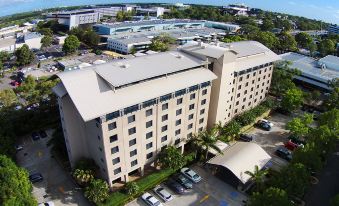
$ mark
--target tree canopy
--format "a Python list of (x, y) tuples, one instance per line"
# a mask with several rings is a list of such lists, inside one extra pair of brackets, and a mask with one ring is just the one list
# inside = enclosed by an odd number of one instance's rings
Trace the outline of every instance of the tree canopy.
[(262, 193), (259, 193), (257, 192), (252, 195), (249, 201), (249, 206), (292, 206), (292, 204), (288, 198), (288, 196), (286, 192), (282, 189), (271, 187), (267, 189)]
[(159, 162), (161, 163), (161, 167), (164, 168), (170, 168), (174, 170), (178, 169), (182, 167), (186, 164), (186, 160), (184, 156), (182, 155), (180, 150), (173, 146), (169, 146), (159, 154)]
[(310, 130), (310, 125), (313, 121), (313, 114), (307, 114), (307, 113), (303, 115), (305, 116), (300, 117), (296, 117), (286, 124), (286, 129), (290, 130), (291, 133), (298, 137), (300, 137), (304, 136), (308, 134)]
[(281, 102), (281, 106), (285, 109), (289, 111), (294, 111), (300, 107), (303, 102), (304, 98), (304, 96), (303, 91), (298, 88), (291, 88), (293, 89), (288, 89), (283, 95), (282, 101)]
[(108, 195), (109, 189), (108, 185), (104, 180), (100, 179), (93, 179), (90, 183), (88, 187), (85, 188), (85, 195), (88, 199), (96, 204), (98, 204), (102, 202), (107, 199), (109, 194)]
[(24, 44), (23, 46), (19, 48), (15, 51), (16, 61), (17, 65), (21, 66), (29, 64), (34, 60), (34, 54), (29, 48), (27, 44)]
[(80, 45), (80, 42), (77, 37), (73, 35), (69, 35), (65, 40), (62, 50), (67, 54), (71, 54), (75, 52), (76, 52)]

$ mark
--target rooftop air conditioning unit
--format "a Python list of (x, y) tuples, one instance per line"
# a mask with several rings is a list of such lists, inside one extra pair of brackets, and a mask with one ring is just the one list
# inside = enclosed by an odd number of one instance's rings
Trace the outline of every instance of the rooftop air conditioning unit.
[(129, 68), (131, 66), (128, 64), (124, 64), (120, 66), (123, 68)]

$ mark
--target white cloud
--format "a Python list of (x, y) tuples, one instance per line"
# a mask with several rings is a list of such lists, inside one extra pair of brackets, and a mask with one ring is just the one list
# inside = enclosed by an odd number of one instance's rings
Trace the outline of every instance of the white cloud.
[(296, 2), (292, 1), (289, 1), (288, 4), (292, 5), (296, 5)]

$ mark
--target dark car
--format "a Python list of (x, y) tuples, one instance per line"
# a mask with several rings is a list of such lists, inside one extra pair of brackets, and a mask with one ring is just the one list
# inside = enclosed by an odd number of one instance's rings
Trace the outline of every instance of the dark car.
[(34, 183), (38, 182), (43, 181), (43, 177), (41, 173), (33, 173), (35, 174), (31, 174), (29, 177), (29, 180), (33, 183)]
[(278, 148), (275, 152), (276, 155), (283, 159), (288, 160), (286, 161), (291, 161), (292, 159), (292, 154), (288, 149), (284, 147), (279, 147), (281, 148)]
[(256, 123), (255, 126), (259, 128), (264, 130), (269, 131), (271, 130), (271, 127), (268, 123), (260, 121)]
[(40, 129), (39, 134), (41, 138), (46, 138), (47, 137), (47, 133), (43, 130), (41, 130)]
[(253, 140), (253, 136), (252, 136), (248, 134), (240, 134), (239, 139), (240, 140), (246, 142), (251, 142)]
[(40, 139), (40, 136), (38, 132), (33, 132), (32, 135), (31, 135), (33, 140), (36, 141)]
[(168, 188), (170, 188), (170, 189), (178, 194), (183, 194), (185, 192), (185, 188), (180, 184), (172, 179), (170, 179), (165, 183)]
[(176, 175), (174, 178), (176, 182), (177, 181), (180, 184), (186, 189), (192, 189), (193, 187), (193, 185), (191, 181), (183, 175), (182, 174), (178, 174), (180, 175)]
[(281, 114), (286, 115), (290, 115), (291, 113), (287, 110), (283, 108), (280, 107), (275, 110), (275, 111)]

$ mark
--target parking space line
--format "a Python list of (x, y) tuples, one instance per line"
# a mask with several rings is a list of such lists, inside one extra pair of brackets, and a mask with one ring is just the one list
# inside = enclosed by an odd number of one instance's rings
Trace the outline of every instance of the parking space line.
[(202, 203), (208, 199), (209, 197), (209, 195), (206, 195), (198, 202)]

